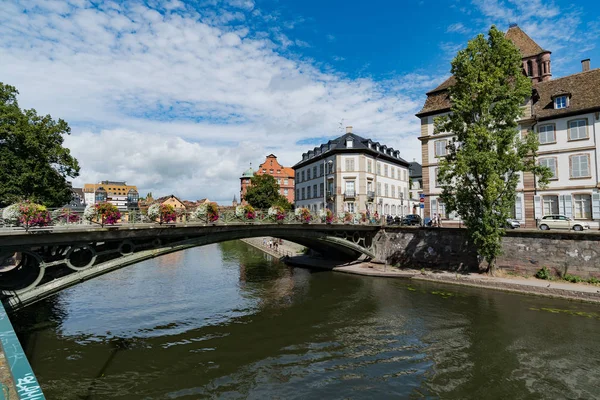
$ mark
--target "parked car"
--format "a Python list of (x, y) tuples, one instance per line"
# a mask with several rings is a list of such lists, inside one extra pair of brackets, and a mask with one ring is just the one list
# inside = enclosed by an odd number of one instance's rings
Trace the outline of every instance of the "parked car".
[(564, 215), (545, 215), (541, 220), (539, 224), (539, 229), (543, 230), (556, 229), (565, 229), (569, 230), (582, 231), (590, 228), (587, 222), (576, 221)]
[(418, 226), (422, 225), (422, 220), (420, 216), (416, 214), (407, 214), (402, 220), (402, 225)]
[(520, 228), (521, 226), (519, 221), (515, 219), (510, 219), (509, 217), (506, 222), (507, 228), (513, 229)]

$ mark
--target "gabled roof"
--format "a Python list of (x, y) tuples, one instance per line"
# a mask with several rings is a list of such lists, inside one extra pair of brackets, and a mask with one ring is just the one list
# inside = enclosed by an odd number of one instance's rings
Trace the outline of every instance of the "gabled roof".
[[(537, 118), (544, 119), (553, 118), (576, 113), (581, 113), (587, 111), (600, 110), (600, 69), (594, 69), (587, 71), (578, 73), (561, 78), (539, 83), (534, 86), (535, 97), (534, 108), (534, 113)], [(555, 109), (553, 99), (558, 95), (568, 95), (570, 96), (568, 107), (560, 109)]]
[[(371, 154), (390, 161), (408, 166), (408, 162), (399, 156), (400, 152), (378, 142), (375, 142), (370, 139), (366, 139), (353, 133), (347, 133), (337, 138), (329, 141), (303, 154), (303, 159), (292, 168), (296, 169), (310, 163), (337, 153), (346, 152), (361, 152)], [(351, 140), (352, 146), (348, 147), (349, 140)]]

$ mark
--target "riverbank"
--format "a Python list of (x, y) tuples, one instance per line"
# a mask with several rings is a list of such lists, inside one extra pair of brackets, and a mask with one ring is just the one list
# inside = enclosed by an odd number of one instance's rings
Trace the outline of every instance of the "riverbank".
[(275, 249), (264, 245), (270, 238), (253, 238), (251, 239), (243, 239), (244, 242), (273, 256), (281, 259), (288, 265), (306, 268), (314, 268), (331, 270), (337, 272), (368, 276), (408, 279), (482, 288), (525, 294), (595, 303), (600, 304), (600, 286), (582, 283), (572, 283), (564, 281), (548, 280), (543, 280), (532, 277), (506, 275), (499, 271), (500, 276), (493, 277), (477, 273), (456, 273), (448, 271), (403, 269), (377, 263), (363, 262), (357, 262), (345, 263), (311, 257), (303, 254), (304, 247), (295, 243), (285, 241)]

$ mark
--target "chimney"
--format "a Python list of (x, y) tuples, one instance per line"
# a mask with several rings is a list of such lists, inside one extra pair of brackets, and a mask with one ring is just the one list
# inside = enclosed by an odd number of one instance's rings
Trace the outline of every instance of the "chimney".
[(346, 126), (346, 133), (352, 133), (352, 126)]
[(590, 59), (585, 59), (581, 61), (582, 67), (582, 72), (585, 72), (590, 70)]

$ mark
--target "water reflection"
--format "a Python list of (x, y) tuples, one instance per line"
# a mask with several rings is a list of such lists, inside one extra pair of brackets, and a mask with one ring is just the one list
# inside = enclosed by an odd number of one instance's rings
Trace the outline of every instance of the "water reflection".
[(597, 396), (599, 360), (595, 352), (600, 317), (595, 306), (449, 286), (414, 283), (288, 268), (238, 241), (183, 251), (154, 259), (79, 285), (29, 309), (18, 321), (30, 360), (49, 398), (75, 399), (252, 398), (390, 398), (417, 397), (468, 398), (590, 398)]

